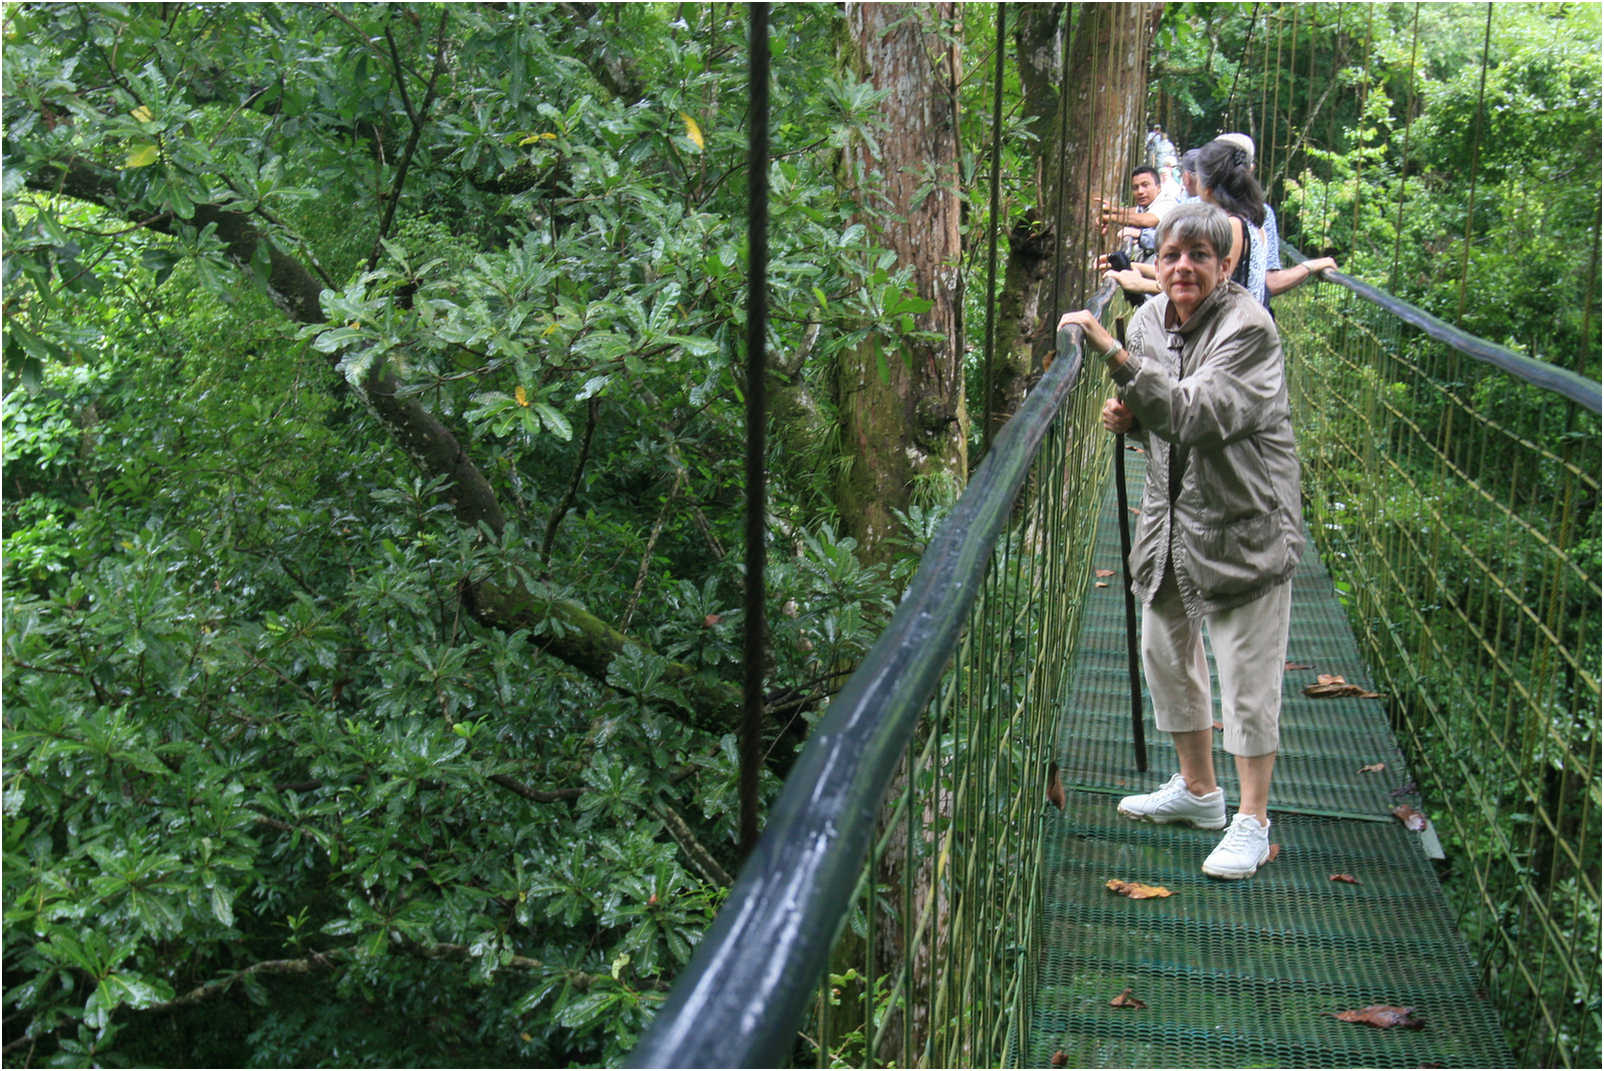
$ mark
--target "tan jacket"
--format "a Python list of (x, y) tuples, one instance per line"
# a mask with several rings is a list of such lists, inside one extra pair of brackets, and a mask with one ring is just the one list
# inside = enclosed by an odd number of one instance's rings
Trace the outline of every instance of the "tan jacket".
[[(1172, 559), (1187, 615), (1195, 617), (1249, 603), (1292, 574), (1304, 548), (1298, 462), (1292, 430), (1279, 334), (1265, 307), (1238, 283), (1217, 285), (1186, 324), (1174, 328), (1171, 303), (1163, 294), (1145, 303), (1134, 316), (1127, 334), (1127, 361), (1112, 373), (1124, 402), (1136, 415), (1149, 443), (1146, 483), (1130, 558), (1133, 594), (1150, 603)], [(1170, 473), (1175, 464), (1183, 465), (1177, 497), (1171, 502)]]

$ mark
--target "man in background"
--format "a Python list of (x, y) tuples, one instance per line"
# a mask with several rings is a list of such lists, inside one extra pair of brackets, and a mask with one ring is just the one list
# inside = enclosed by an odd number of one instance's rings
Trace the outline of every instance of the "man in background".
[(1153, 167), (1141, 166), (1132, 171), (1132, 186), (1133, 206), (1112, 205), (1106, 199), (1101, 206), (1101, 216), (1105, 232), (1108, 224), (1115, 224), (1123, 228), (1122, 236), (1135, 237), (1138, 247), (1138, 261), (1151, 261), (1155, 252), (1154, 243), (1155, 229), (1163, 219), (1177, 204), (1175, 199), (1162, 191), (1158, 174)]

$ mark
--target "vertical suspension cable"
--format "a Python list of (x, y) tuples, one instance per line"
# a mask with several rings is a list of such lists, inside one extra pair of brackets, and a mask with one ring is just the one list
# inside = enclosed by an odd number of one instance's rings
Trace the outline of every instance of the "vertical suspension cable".
[[(1270, 98), (1269, 85), (1270, 74), (1268, 25), (1272, 15), (1267, 12), (1266, 19), (1266, 32), (1262, 35), (1260, 69), (1260, 125), (1257, 137), (1259, 174), (1266, 183), (1270, 174), (1266, 167), (1265, 150), (1273, 134), (1273, 124), (1268, 110)], [(1265, 190), (1268, 201), (1268, 185)]]
[[(1594, 315), (1599, 299), (1600, 233), (1599, 220), (1596, 216), (1593, 221), (1590, 263), (1587, 286), (1585, 290), (1581, 344), (1577, 347), (1576, 372), (1581, 375), (1587, 375), (1587, 358), (1593, 350), (1593, 329)], [(1569, 421), (1574, 420), (1574, 406), (1568, 413), (1567, 433), (1571, 430)]]
[(1005, 45), (1006, 3), (997, 3), (996, 22), (990, 196), (989, 209), (987, 291), (984, 346), (982, 457), (989, 451), (993, 418), (993, 365), (995, 345), (994, 315), (996, 302), (996, 273), (998, 248), (1000, 187), (1000, 153)]
[[(1282, 64), (1282, 48), (1284, 20), (1278, 12), (1276, 20), (1276, 34), (1275, 61), (1272, 69), (1274, 73), (1274, 87), (1268, 113), (1271, 118), (1269, 152), (1263, 174), (1267, 180), (1266, 196), (1280, 178), (1279, 169), (1285, 166), (1275, 137), (1276, 121), (1280, 114), (1280, 98), (1283, 69)], [(1286, 138), (1281, 144), (1283, 148), (1290, 140), (1290, 115), (1286, 127)]]
[(1402, 156), (1399, 174), (1395, 231), (1395, 243), (1391, 272), (1389, 278), (1389, 289), (1395, 293), (1399, 292), (1399, 269), (1403, 230), (1403, 210), (1406, 197), (1406, 190), (1412, 120), (1416, 102), (1415, 96), (1418, 52), (1420, 3), (1414, 5), (1412, 32), (1409, 93), (1405, 116), (1405, 126)]
[[(1061, 74), (1058, 89), (1059, 126), (1057, 149), (1058, 157), (1053, 222), (1054, 254), (1052, 260), (1053, 286), (1049, 319), (1056, 318), (1061, 307), (1062, 289), (1062, 250), (1065, 239), (1064, 219), (1065, 172), (1067, 165), (1067, 120), (1069, 105), (1067, 95), (1071, 39), (1072, 10), (1066, 5), (1061, 7), (1062, 23), (1059, 37), (1061, 56)], [(1089, 198), (1089, 174), (1086, 193)], [(1090, 17), (1083, 10), (1081, 17)]]
[(1350, 258), (1357, 255), (1359, 242), (1361, 179), (1364, 166), (1365, 134), (1366, 127), (1365, 114), (1368, 99), (1370, 62), (1373, 43), (1373, 20), (1374, 6), (1367, 6), (1367, 17), (1365, 46), (1361, 58), (1362, 79), (1360, 83), (1358, 115), (1358, 152), (1354, 162), (1353, 214), (1351, 230)]
[(1260, 4), (1255, 3), (1250, 16), (1250, 21), (1242, 52), (1238, 58), (1224, 112), (1229, 129), (1239, 129), (1233, 108), (1237, 83), (1242, 67), (1249, 57)]
[(1479, 155), (1482, 132), (1482, 121), (1493, 9), (1493, 4), (1488, 2), (1484, 35), (1484, 41), (1472, 146), (1470, 185), (1468, 190), (1466, 227), (1462, 252), (1461, 274), (1455, 326), (1463, 327), (1470, 245), (1472, 240)]
[[(1321, 225), (1322, 247), (1329, 248), (1331, 235), (1331, 207), (1330, 186), (1335, 164), (1328, 163), (1322, 189)], [(1337, 78), (1344, 52), (1342, 48), (1342, 32), (1343, 10), (1340, 6), (1337, 11), (1336, 31), (1332, 55), (1332, 68), (1330, 75), (1333, 80)], [(1335, 107), (1328, 115), (1327, 148), (1335, 152)], [(1313, 75), (1315, 51), (1311, 42), (1311, 66), (1310, 85), (1314, 84)]]
[(749, 7), (749, 40), (748, 251), (746, 420), (747, 424), (744, 624), (742, 754), (740, 778), (742, 852), (748, 854), (756, 843), (763, 700), (763, 671), (765, 643), (766, 415), (766, 319), (769, 120), (769, 80), (768, 3), (758, 1)]
[[(1101, 201), (1109, 194), (1106, 182), (1108, 167), (1104, 139), (1094, 134), (1085, 139), (1080, 147), (1079, 157), (1084, 168), (1080, 241), (1075, 250), (1074, 268), (1076, 293), (1064, 295), (1066, 301), (1077, 302), (1086, 289), (1084, 269), (1085, 241), (1093, 234), (1100, 234), (1101, 216)], [(1088, 82), (1094, 87), (1106, 86), (1109, 67), (1107, 57), (1111, 49), (1117, 10), (1111, 7), (1107, 22), (1103, 25), (1100, 42), (1095, 36), (1092, 41), (1091, 58), (1094, 75)], [(1100, 115), (1095, 88), (1089, 95), (1089, 121), (1094, 127)], [(1060, 264), (1068, 244), (1060, 242), (1058, 253)], [(1067, 151), (1067, 134), (1060, 147), (1061, 153)], [(1055, 304), (1054, 317), (1064, 307)], [(1142, 109), (1144, 130), (1146, 125), (1145, 105)], [(1122, 194), (1116, 194), (1116, 200), (1123, 200)]]
[[(1288, 140), (1285, 159), (1282, 164), (1283, 174), (1290, 174), (1294, 166), (1294, 155), (1298, 147), (1291, 133), (1294, 95), (1297, 78), (1298, 25), (1302, 5), (1294, 5), (1290, 30), (1291, 41), (1287, 68), (1290, 72), (1287, 101)], [(1312, 117), (1306, 112), (1303, 129), (1307, 130)], [(1313, 95), (1306, 90), (1306, 97)]]
[[(993, 128), (990, 199), (989, 249), (986, 310), (986, 345), (985, 356), (987, 403), (982, 452), (989, 447), (991, 432), (991, 372), (994, 342), (994, 312), (996, 304), (996, 270), (998, 235), (1000, 151), (1002, 116), (1002, 97), (1006, 35), (1006, 4), (999, 3), (995, 14), (996, 20), (993, 101)], [(988, 868), (988, 885), (996, 868)], [(988, 707), (981, 717), (989, 721), (990, 711)], [(990, 1001), (985, 1001), (982, 1006), (990, 1007)], [(1051, 315), (1058, 315), (1055, 307)]]

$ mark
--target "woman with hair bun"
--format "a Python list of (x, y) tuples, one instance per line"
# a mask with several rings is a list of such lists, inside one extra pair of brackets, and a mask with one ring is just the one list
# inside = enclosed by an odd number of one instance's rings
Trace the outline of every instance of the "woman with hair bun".
[(1263, 228), (1265, 220), (1265, 204), (1263, 191), (1253, 173), (1251, 156), (1238, 144), (1222, 138), (1210, 142), (1200, 149), (1197, 165), (1202, 198), (1222, 209), (1230, 219), (1232, 232), (1231, 260), (1234, 266), (1231, 278), (1245, 287), (1268, 307), (1269, 293), (1266, 280), (1267, 237)]

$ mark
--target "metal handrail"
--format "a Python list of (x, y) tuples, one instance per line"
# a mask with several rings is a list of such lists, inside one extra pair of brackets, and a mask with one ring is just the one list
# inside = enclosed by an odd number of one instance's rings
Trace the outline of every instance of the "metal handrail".
[[(1532, 358), (1470, 334), (1383, 290), (1334, 269), (1326, 269), (1321, 277), (1344, 287), (1435, 339), (1472, 358), (1494, 366), (1522, 380), (1566, 397), (1597, 415), (1601, 414), (1601, 384), (1562, 367)], [(1283, 241), (1281, 248), (1298, 262), (1308, 259), (1299, 250)]]
[[(652, 1023), (629, 1057), (628, 1067), (683, 1067), (781, 1066), (785, 1063), (851, 904), (874, 831), (877, 813), (919, 718), (939, 687), (998, 541), (1048, 430), (1078, 381), (1083, 362), (1078, 328), (1068, 328), (1058, 334), (1057, 358), (1001, 432), (951, 512), (938, 529), (887, 628), (821, 718), (769, 814), (767, 826), (719, 912)], [(1117, 290), (1106, 282), (1088, 306), (1101, 317)]]

